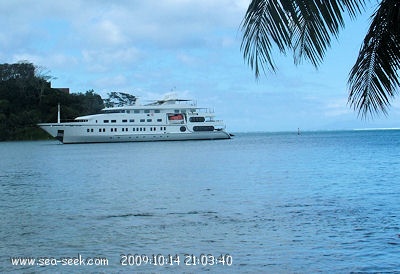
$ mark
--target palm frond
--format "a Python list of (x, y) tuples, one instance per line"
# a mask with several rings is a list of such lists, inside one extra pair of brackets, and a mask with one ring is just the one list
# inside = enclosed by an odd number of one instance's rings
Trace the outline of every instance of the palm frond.
[(250, 4), (242, 22), (243, 40), (242, 38), (241, 50), (243, 50), (244, 58), (248, 64), (255, 72), (256, 77), (258, 77), (260, 73), (260, 66), (264, 72), (266, 67), (268, 67), (275, 71), (275, 66), (271, 55), (272, 45), (274, 41), (282, 53), (283, 53), (290, 42), (290, 32), (288, 28), (288, 19), (283, 8), (278, 1), (253, 0)]
[(345, 8), (353, 20), (355, 17), (363, 12), (366, 4), (366, 1), (364, 0), (341, 0), (339, 1), (338, 1), (341, 6), (344, 6), (344, 10)]
[(350, 73), (348, 82), (350, 91), (348, 101), (351, 107), (358, 111), (358, 115), (366, 118), (369, 114), (373, 116), (380, 113), (386, 114), (391, 101), (398, 92), (400, 85), (399, 75), (400, 65), (400, 2), (397, 0), (383, 0), (372, 17), (373, 19), (360, 51), (358, 58)]
[(317, 1), (308, 1), (298, 1), (298, 5), (296, 14), (296, 18), (293, 23), (292, 43), (295, 64), (299, 64), (305, 58), (309, 60), (316, 68), (322, 60), (324, 56), (326, 48), (330, 46), (331, 33), (337, 34), (338, 30), (339, 22), (343, 25), (343, 20), (340, 13), (335, 17), (331, 10)]
[(353, 17), (360, 13), (365, 5), (365, 0), (294, 0), (290, 1), (286, 0), (253, 0), (250, 4), (241, 25), (242, 25), (243, 37), (241, 47), (244, 57), (248, 64), (255, 72), (257, 78), (260, 73), (260, 67), (265, 73), (265, 67), (275, 71), (276, 67), (272, 57), (273, 44), (277, 47), (281, 53), (286, 54), (288, 50), (293, 51), (295, 64), (299, 64), (304, 59), (309, 60), (313, 65), (317, 67), (323, 59), (326, 49), (330, 46), (331, 36), (337, 36), (340, 28), (344, 26), (344, 21), (342, 15), (346, 11)]

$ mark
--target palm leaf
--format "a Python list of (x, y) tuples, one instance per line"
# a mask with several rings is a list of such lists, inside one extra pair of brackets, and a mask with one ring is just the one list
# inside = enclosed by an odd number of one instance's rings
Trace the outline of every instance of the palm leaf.
[(314, 66), (318, 66), (322, 60), (326, 50), (330, 45), (331, 36), (337, 36), (340, 28), (344, 26), (344, 21), (341, 13), (346, 11), (353, 17), (360, 13), (365, 4), (365, 0), (295, 0), (291, 1), (285, 0), (253, 0), (250, 4), (242, 23), (243, 37), (241, 47), (244, 57), (248, 64), (255, 72), (257, 78), (260, 73), (260, 68), (265, 72), (266, 67), (273, 71), (277, 70), (272, 57), (273, 45), (275, 44), (281, 53), (285, 54), (289, 50), (293, 51), (294, 60), (297, 65), (304, 59), (309, 60)]
[(243, 38), (241, 48), (244, 53), (244, 58), (248, 64), (255, 72), (256, 77), (258, 77), (260, 72), (260, 66), (264, 72), (266, 67), (268, 67), (275, 71), (275, 66), (271, 54), (272, 46), (272, 42), (275, 42), (281, 52), (284, 53), (286, 48), (290, 42), (290, 31), (288, 28), (289, 22), (284, 10), (278, 1), (253, 0), (250, 4), (242, 23)]
[(369, 114), (372, 116), (381, 112), (387, 115), (387, 110), (393, 97), (397, 94), (400, 86), (399, 76), (400, 64), (400, 2), (397, 0), (383, 0), (374, 15), (372, 23), (361, 47), (358, 58), (349, 75), (348, 83), (350, 87), (350, 92), (348, 102), (364, 119)]

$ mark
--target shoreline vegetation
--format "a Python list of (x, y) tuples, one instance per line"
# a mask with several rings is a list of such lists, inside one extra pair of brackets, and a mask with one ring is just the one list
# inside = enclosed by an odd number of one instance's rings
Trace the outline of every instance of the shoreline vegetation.
[(50, 81), (53, 77), (42, 74), (42, 69), (28, 62), (20, 62), (13, 64), (0, 64), (0, 141), (44, 140), (53, 138), (38, 127), (37, 124), (43, 122), (53, 122), (57, 121), (57, 108), (60, 103), (62, 110), (62, 121), (71, 120), (78, 116), (98, 113), (105, 105), (103, 100), (100, 95), (96, 94), (93, 90), (89, 90), (83, 93), (74, 93), (70, 94), (68, 88), (53, 88)]

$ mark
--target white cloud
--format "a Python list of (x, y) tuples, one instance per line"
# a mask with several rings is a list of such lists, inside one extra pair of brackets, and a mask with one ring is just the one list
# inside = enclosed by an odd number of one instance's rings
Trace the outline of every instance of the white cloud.
[(119, 26), (113, 22), (109, 20), (104, 20), (98, 24), (97, 25), (96, 36), (101, 38), (101, 42), (105, 42), (110, 44), (119, 45), (123, 44), (127, 39), (123, 35)]
[(179, 52), (176, 56), (177, 60), (178, 60), (182, 63), (189, 66), (194, 66), (202, 62), (202, 60), (198, 57), (194, 55), (189, 53)]
[(351, 114), (354, 111), (348, 106), (347, 102), (347, 98), (331, 98), (329, 102), (325, 105), (324, 109), (324, 115), (330, 117), (342, 116)]
[[(97, 87), (101, 88), (107, 86), (112, 86), (118, 88), (122, 87), (127, 85), (128, 82), (126, 76), (124, 75), (115, 75), (115, 76), (100, 78), (94, 81), (94, 85)], [(117, 91), (115, 90), (109, 90), (112, 91)]]
[[(17, 46), (29, 50), (29, 44), (37, 44), (36, 39), (40, 36), (49, 43), (55, 38), (51, 31), (52, 25), (55, 20), (66, 22), (67, 26), (60, 35), (63, 42), (76, 47), (82, 47), (89, 50), (111, 46), (129, 46), (172, 49), (190, 47), (205, 47), (208, 40), (220, 40), (225, 46), (231, 43), (228, 37), (221, 38), (214, 32), (219, 29), (229, 27), (236, 32), (244, 12), (245, 1), (230, 1), (226, 0), (216, 1), (200, 1), (190, 0), (174, 1), (170, 0), (160, 1), (87, 1), (79, 0), (66, 2), (45, 0), (37, 1), (16, 1), (14, 5), (8, 1), (0, 3), (0, 9), (3, 15), (0, 21), (4, 25), (12, 25), (13, 29), (7, 28), (3, 29), (0, 43), (9, 47)], [(28, 41), (22, 41), (29, 37)]]
[(60, 53), (49, 54), (45, 56), (37, 54), (22, 53), (20, 54), (14, 54), (12, 57), (10, 62), (14, 63), (22, 61), (27, 61), (39, 66), (43, 66), (42, 64), (47, 64), (44, 66), (49, 69), (72, 67), (78, 64), (78, 61), (76, 57), (62, 54)]
[(111, 71), (116, 69), (116, 65), (119, 69), (122, 66), (131, 65), (141, 58), (141, 54), (139, 50), (133, 47), (129, 48), (103, 49), (82, 50), (83, 63), (87, 66), (89, 71), (97, 72)]

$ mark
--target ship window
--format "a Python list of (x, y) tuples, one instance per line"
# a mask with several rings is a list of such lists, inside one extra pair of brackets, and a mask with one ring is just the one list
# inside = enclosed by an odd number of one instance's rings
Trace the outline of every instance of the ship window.
[(174, 110), (174, 113), (179, 113), (179, 110)]
[(95, 130), (91, 129), (91, 133), (92, 132)]
[(124, 132), (124, 128), (122, 128), (123, 133)]
[(214, 131), (214, 126), (194, 126), (193, 129), (195, 131)]
[(103, 128), (103, 132), (105, 132), (105, 128)]
[(98, 120), (96, 120), (96, 123), (98, 123)]
[(153, 111), (156, 113), (160, 113), (160, 111), (161, 110), (157, 109)]
[(205, 118), (201, 116), (197, 116), (193, 117), (190, 117), (189, 120), (191, 122), (204, 122), (205, 120)]
[(116, 120), (111, 120), (111, 123), (116, 123)]
[(109, 123), (109, 120), (105, 120), (102, 122), (106, 123)]
[(140, 110), (134, 110), (134, 113), (140, 113)]
[(87, 129), (87, 133), (88, 132), (91, 130)]
[(145, 119), (140, 119), (140, 122), (145, 122)]
[(128, 131), (128, 128), (125, 128), (125, 131)]
[(152, 119), (147, 119), (147, 122), (152, 122)]
[(135, 122), (135, 120), (134, 119), (130, 119), (129, 122)]
[(130, 113), (130, 110), (126, 110), (126, 113)]
[(148, 109), (144, 110), (144, 113), (150, 113), (150, 111), (151, 110)]
[(99, 128), (99, 132), (102, 132), (102, 130), (103, 129)]
[(123, 119), (125, 120), (122, 120), (122, 122), (127, 122), (127, 119)]
[(153, 131), (153, 128), (151, 126), (150, 131)]
[(162, 122), (162, 119), (157, 119), (157, 122)]
[(113, 128), (111, 128), (111, 132), (113, 132)]
[(117, 132), (117, 128), (114, 128), (114, 131)]
[(146, 128), (143, 128), (143, 131), (146, 131)]

